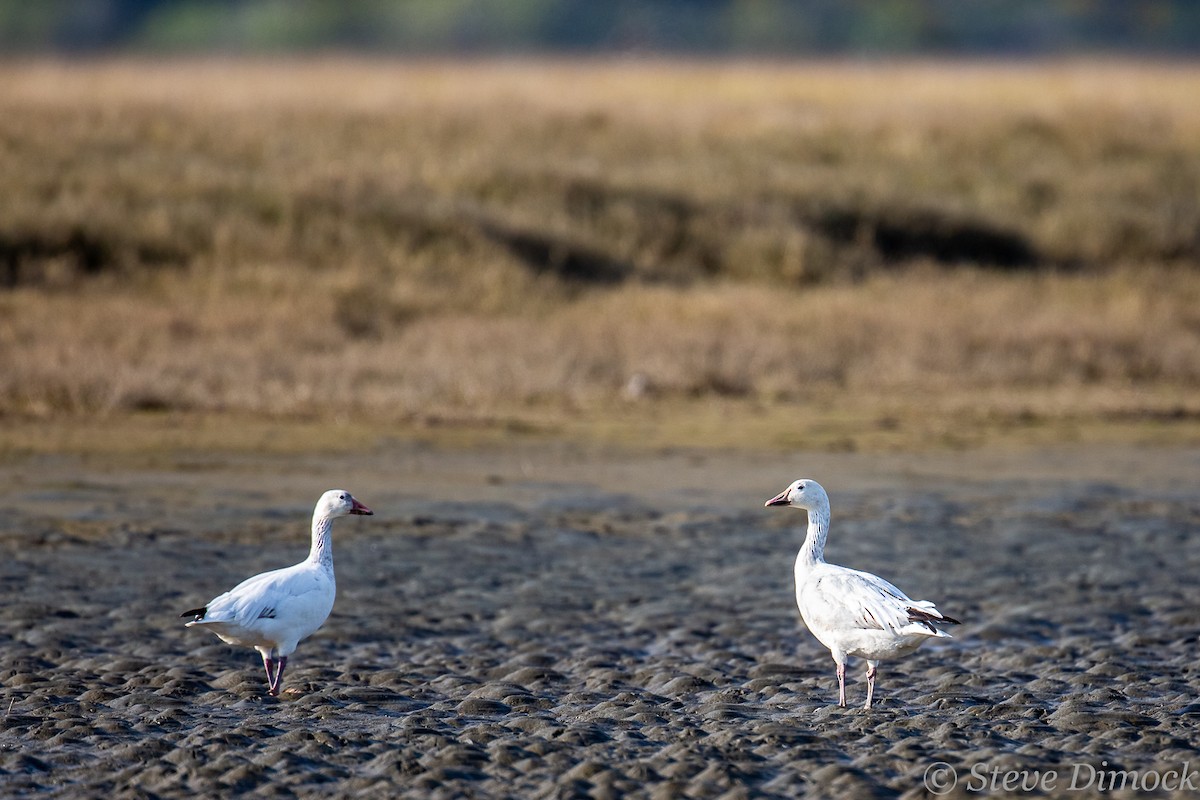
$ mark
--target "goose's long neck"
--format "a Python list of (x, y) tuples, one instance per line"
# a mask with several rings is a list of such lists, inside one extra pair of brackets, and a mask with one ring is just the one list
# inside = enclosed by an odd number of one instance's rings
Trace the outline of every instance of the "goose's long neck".
[(328, 568), (332, 571), (333, 562), (331, 538), (332, 528), (332, 519), (326, 516), (314, 515), (312, 523), (312, 531), (311, 546), (308, 561)]
[(808, 518), (808, 524), (806, 536), (797, 558), (797, 566), (811, 567), (824, 561), (823, 551), (827, 540), (830, 518), (829, 506), (826, 505), (807, 510)]

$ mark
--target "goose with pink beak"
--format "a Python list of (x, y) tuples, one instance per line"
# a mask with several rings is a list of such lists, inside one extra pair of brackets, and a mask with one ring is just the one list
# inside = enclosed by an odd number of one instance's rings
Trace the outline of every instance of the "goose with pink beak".
[(873, 574), (826, 563), (823, 553), (830, 525), (830, 503), (827, 493), (818, 482), (801, 478), (767, 502), (766, 506), (789, 506), (806, 510), (808, 514), (807, 534), (795, 562), (795, 585), (797, 605), (808, 630), (830, 651), (835, 662), (839, 689), (839, 706), (846, 707), (845, 667), (848, 656), (866, 659), (867, 694), (865, 708), (871, 709), (879, 661), (907, 656), (931, 638), (951, 638), (936, 626), (943, 624), (960, 624), (957, 620), (943, 614), (930, 601), (914, 601), (891, 583)]
[(325, 492), (316, 505), (312, 519), (311, 546), (308, 557), (296, 565), (259, 574), (246, 580), (202, 606), (185, 612), (180, 617), (191, 618), (186, 627), (200, 626), (207, 629), (229, 644), (252, 647), (260, 653), (267, 673), (268, 693), (274, 697), (279, 694), (288, 658), (295, 650), (299, 642), (316, 632), (325, 622), (333, 608), (336, 591), (331, 542), (332, 520), (347, 515), (373, 515), (372, 511), (346, 491), (336, 489)]

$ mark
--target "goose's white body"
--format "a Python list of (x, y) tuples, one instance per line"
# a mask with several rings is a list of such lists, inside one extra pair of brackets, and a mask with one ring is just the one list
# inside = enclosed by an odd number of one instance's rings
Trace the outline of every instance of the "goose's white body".
[(336, 592), (331, 543), (332, 520), (338, 516), (373, 513), (344, 490), (331, 490), (323, 495), (314, 510), (310, 554), (304, 561), (289, 567), (265, 572), (248, 579), (210, 601), (205, 607), (185, 612), (182, 617), (194, 616), (186, 627), (200, 626), (210, 631), (229, 644), (252, 647), (261, 653), (267, 673), (269, 693), (278, 694), (287, 660), (300, 641), (315, 633), (327, 619), (333, 608)]
[(260, 574), (244, 581), (233, 589), (210, 601), (203, 619), (186, 623), (187, 627), (202, 626), (229, 644), (256, 648), (273, 658), (291, 655), (299, 642), (317, 631), (332, 612), (336, 591), (335, 576), (331, 565), (306, 561), (296, 565)]
[(831, 653), (836, 665), (839, 684), (839, 705), (845, 706), (845, 664), (848, 657), (859, 657), (868, 661), (868, 692), (866, 707), (871, 707), (878, 662), (910, 654), (930, 638), (949, 638), (949, 634), (935, 627), (936, 623), (958, 624), (956, 620), (940, 613), (932, 602), (913, 600), (891, 583), (873, 574), (826, 563), (823, 552), (829, 529), (830, 507), (826, 491), (814, 480), (797, 480), (786, 490), (767, 502), (767, 506), (787, 505), (807, 509), (809, 522), (805, 540), (795, 562), (795, 583), (797, 606), (808, 629)]

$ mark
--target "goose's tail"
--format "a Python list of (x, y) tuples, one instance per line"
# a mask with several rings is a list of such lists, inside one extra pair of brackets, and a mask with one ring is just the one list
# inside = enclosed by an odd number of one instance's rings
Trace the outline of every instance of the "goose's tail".
[(941, 624), (961, 624), (960, 621), (939, 612), (933, 603), (926, 601), (916, 601), (906, 608), (910, 624), (905, 627), (913, 632), (936, 637), (951, 638), (949, 634), (935, 626)]

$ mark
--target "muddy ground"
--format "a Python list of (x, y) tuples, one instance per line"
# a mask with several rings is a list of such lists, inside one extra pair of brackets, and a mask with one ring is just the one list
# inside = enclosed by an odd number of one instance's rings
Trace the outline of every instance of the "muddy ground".
[[(1200, 670), (1195, 663), (1200, 627), (1200, 450), (1067, 447), (1037, 451), (882, 456), (672, 452), (629, 454), (546, 445), (447, 451), (393, 441), (365, 454), (255, 457), (176, 453), (138, 463), (95, 457), (9, 457), (0, 467), (0, 795), (70, 797), (218, 797), (251, 790), (266, 797), (798, 797), (873, 797), (1018, 793), (1012, 774), (1050, 794), (1134, 796), (1180, 783), (1171, 771), (1200, 770)], [(791, 593), (791, 563), (802, 537), (804, 513), (761, 505), (797, 476), (820, 479), (833, 499), (829, 560), (877, 572), (964, 622), (951, 639), (881, 668), (876, 709), (863, 711), (862, 665), (852, 665), (849, 709), (837, 709), (833, 663), (799, 621)], [(334, 541), (339, 593), (333, 616), (290, 660), (284, 697), (268, 698), (258, 655), (183, 626), (177, 616), (253, 573), (299, 561), (308, 549), (308, 515), (321, 490), (348, 488), (377, 513), (338, 521)], [(1136, 782), (1109, 792), (1104, 777), (1116, 769), (1139, 770)]]

